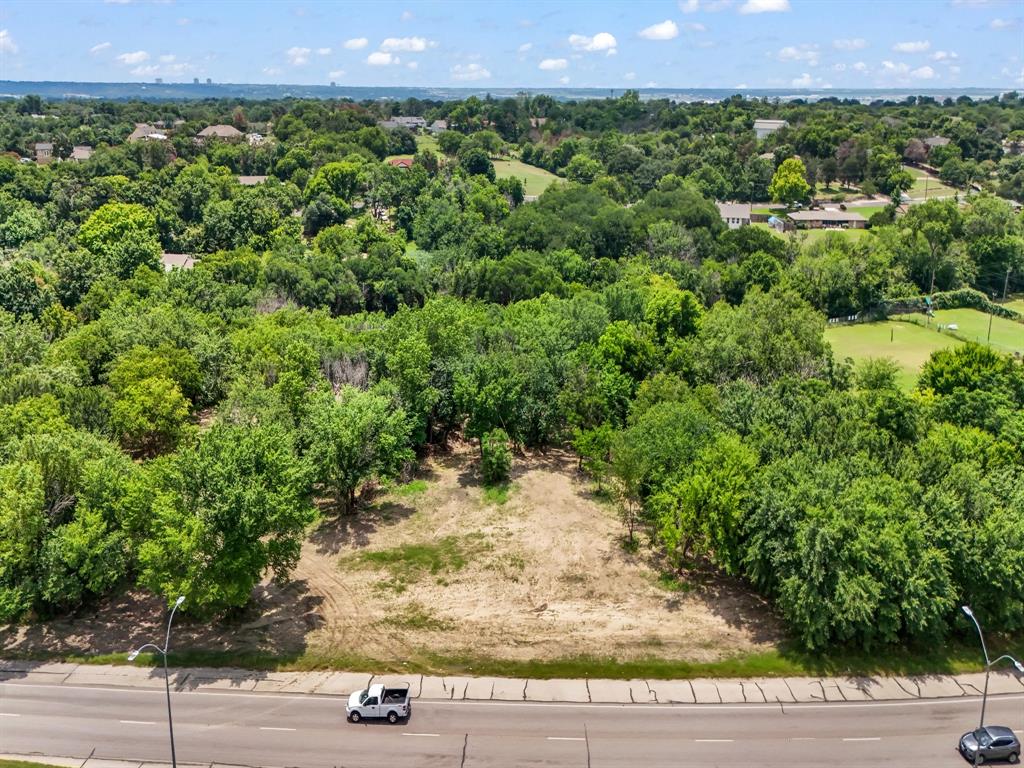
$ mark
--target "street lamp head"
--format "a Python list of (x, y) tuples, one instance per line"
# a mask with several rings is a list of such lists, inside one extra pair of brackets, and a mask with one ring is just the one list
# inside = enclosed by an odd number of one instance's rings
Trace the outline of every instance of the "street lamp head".
[(178, 597), (175, 603), (175, 607), (179, 607), (182, 605), (185, 600), (185, 595), (184, 597), (183, 595)]
[(974, 615), (970, 607), (966, 605), (961, 607), (962, 612), (969, 618), (974, 618)]
[(139, 655), (139, 651), (137, 650), (132, 650), (134, 651), (130, 652), (127, 658), (128, 661), (134, 661), (137, 657)]
[(1018, 673), (1024, 675), (1024, 664), (1017, 660), (1013, 661), (1014, 666)]

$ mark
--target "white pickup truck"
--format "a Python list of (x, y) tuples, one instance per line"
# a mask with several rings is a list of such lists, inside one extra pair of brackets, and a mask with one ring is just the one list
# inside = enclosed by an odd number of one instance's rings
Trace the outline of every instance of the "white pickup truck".
[(356, 723), (365, 718), (386, 718), (392, 725), (402, 719), (407, 719), (411, 713), (410, 685), (406, 683), (395, 687), (386, 687), (382, 684), (376, 684), (351, 694), (346, 708), (347, 718), (351, 723)]

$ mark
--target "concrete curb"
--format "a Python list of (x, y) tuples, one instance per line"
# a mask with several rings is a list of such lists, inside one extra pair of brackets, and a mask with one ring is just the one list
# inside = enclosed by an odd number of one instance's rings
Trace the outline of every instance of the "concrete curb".
[[(234, 691), (345, 696), (372, 683), (409, 682), (414, 698), (453, 700), (605, 703), (723, 704), (752, 703), (769, 704), (906, 700), (950, 698), (981, 695), (984, 684), (984, 674), (847, 678), (848, 677), (660, 680), (552, 679), (379, 675), (347, 672), (266, 672), (229, 668), (172, 668), (171, 685), (178, 691)], [(161, 668), (4, 660), (0, 659), (0, 682), (19, 681), (57, 685), (161, 688), (165, 684)], [(989, 695), (1024, 694), (1024, 678), (1003, 671), (991, 673)]]
[[(134, 760), (95, 758), (80, 758), (31, 754), (6, 754), (0, 753), (0, 760), (14, 760), (64, 768), (170, 768), (170, 763)], [(239, 768), (220, 763), (209, 763), (195, 764), (178, 762), (178, 768)]]

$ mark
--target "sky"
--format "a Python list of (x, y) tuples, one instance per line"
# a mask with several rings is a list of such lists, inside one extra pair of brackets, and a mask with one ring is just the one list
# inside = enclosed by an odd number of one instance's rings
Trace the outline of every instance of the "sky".
[(616, 2), (549, 1), (373, 2), (256, 2), (249, 0), (75, 0), (5, 0), (0, 6), (0, 80), (61, 80), (117, 82), (191, 82), (193, 78), (224, 83), (337, 84), (375, 86), (754, 88), (890, 88), (1024, 87), (1024, 0), (620, 0)]

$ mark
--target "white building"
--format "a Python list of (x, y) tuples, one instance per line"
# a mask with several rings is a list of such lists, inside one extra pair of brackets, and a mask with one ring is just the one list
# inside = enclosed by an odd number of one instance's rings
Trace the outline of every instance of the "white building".
[(735, 229), (751, 224), (751, 205), (748, 203), (739, 203), (717, 202), (716, 205), (722, 219), (727, 225), (729, 229)]
[(788, 126), (788, 122), (784, 120), (756, 119), (753, 126), (758, 140), (761, 140), (781, 129)]

